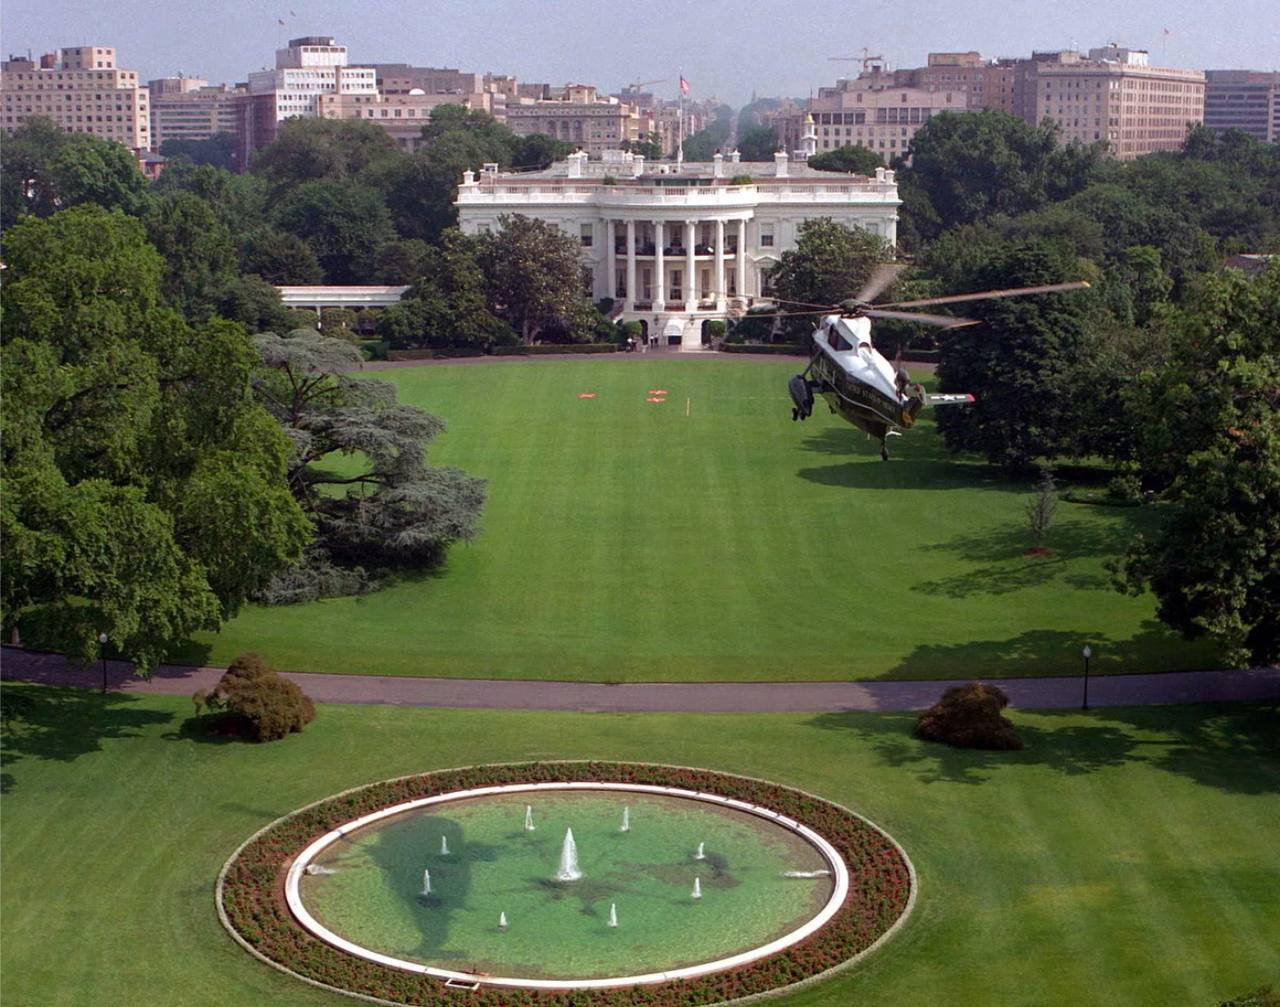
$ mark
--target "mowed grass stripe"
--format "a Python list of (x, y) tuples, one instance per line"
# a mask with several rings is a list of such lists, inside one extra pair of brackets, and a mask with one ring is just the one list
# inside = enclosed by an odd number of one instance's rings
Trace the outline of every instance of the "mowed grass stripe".
[[(397, 384), (402, 399), (446, 417), (450, 429), (431, 450), (434, 462), (456, 465), (489, 481), (489, 499), (476, 541), (455, 547), (437, 575), (411, 577), (370, 596), (271, 609), (249, 606), (220, 633), (203, 638), (182, 655), (185, 660), (224, 664), (242, 650), (255, 649), (286, 670), (622, 681), (986, 677), (1077, 673), (1082, 642), (1092, 642), (1097, 673), (1212, 666), (1217, 662), (1210, 647), (1187, 645), (1155, 624), (1153, 599), (1127, 597), (1111, 590), (1104, 564), (1152, 521), (1147, 513), (1060, 503), (1047, 561), (1025, 558), (1027, 483), (1005, 480), (987, 466), (946, 453), (929, 419), (891, 443), (895, 459), (881, 463), (878, 446), (819, 406), (808, 423), (792, 423), (784, 383), (795, 362), (628, 359), (411, 367), (374, 375)], [(668, 392), (661, 404), (645, 401), (658, 388)]]

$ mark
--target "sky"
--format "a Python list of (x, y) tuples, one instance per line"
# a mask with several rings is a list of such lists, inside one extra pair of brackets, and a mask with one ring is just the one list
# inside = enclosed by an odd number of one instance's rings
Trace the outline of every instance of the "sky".
[(529, 82), (596, 84), (608, 93), (634, 81), (660, 80), (648, 89), (675, 98), (680, 74), (690, 82), (692, 97), (717, 97), (738, 107), (752, 95), (801, 97), (858, 69), (855, 62), (833, 62), (828, 57), (860, 56), (864, 46), (894, 67), (924, 66), (928, 51), (980, 51), (985, 58), (1029, 55), (1030, 51), (1099, 46), (1111, 41), (1149, 50), (1154, 64), (1195, 68), (1280, 70), (1280, 2), (1273, 0), (903, 0), (895, 4), (848, 0), (775, 0), (651, 0), (621, 4), (612, 0), (411, 0), (407, 3), (388, 0), (169, 0), (6, 0), (0, 10), (0, 49), (15, 55), (86, 44), (115, 45), (118, 64), (148, 79), (182, 73), (218, 83), (245, 80), (249, 72), (274, 66), (274, 50), (300, 35), (327, 35), (348, 46), (351, 63), (396, 62), (513, 74)]

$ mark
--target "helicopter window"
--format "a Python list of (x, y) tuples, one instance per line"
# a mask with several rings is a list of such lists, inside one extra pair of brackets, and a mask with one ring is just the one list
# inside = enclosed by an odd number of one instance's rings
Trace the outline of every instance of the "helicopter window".
[(828, 329), (828, 344), (834, 349), (838, 351), (847, 351), (853, 348), (851, 344), (841, 336), (840, 336), (834, 326)]

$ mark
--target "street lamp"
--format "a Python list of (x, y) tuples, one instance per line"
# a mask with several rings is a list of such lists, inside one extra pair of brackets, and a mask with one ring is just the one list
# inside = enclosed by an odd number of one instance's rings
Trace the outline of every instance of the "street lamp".
[(98, 635), (97, 640), (100, 646), (100, 654), (102, 665), (102, 693), (105, 695), (107, 691), (107, 664), (105, 654), (105, 646), (108, 641), (108, 636), (104, 631)]
[(1089, 710), (1088, 695), (1089, 673), (1089, 662), (1092, 655), (1092, 649), (1087, 643), (1081, 651), (1084, 663), (1084, 684), (1083, 693), (1082, 710)]

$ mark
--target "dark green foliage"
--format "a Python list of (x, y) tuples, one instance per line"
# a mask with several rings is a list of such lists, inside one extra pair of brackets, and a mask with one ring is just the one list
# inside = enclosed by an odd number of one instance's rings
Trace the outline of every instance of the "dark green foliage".
[(386, 243), (378, 252), (375, 264), (375, 280), (379, 283), (397, 285), (411, 285), (424, 276), (428, 270), (428, 263), (433, 250), (426, 242), (416, 239), (402, 239)]
[(277, 194), (282, 194), (307, 182), (352, 180), (380, 161), (396, 159), (399, 153), (394, 141), (384, 129), (374, 123), (361, 120), (305, 119), (298, 118), (282, 122), (277, 139), (269, 146), (255, 154), (251, 163), (252, 173), (265, 179)]
[(562, 160), (576, 148), (571, 143), (542, 134), (531, 134), (520, 138), (511, 155), (511, 166), (516, 169), (539, 170), (550, 166), (554, 161)]
[(683, 156), (686, 161), (705, 162), (711, 161), (715, 152), (723, 149), (729, 138), (732, 120), (732, 109), (726, 105), (721, 105), (715, 109), (713, 121), (703, 130), (685, 138), (683, 146)]
[(144, 202), (147, 184), (132, 153), (121, 144), (85, 133), (68, 133), (60, 130), (48, 118), (34, 117), (23, 124), (5, 141), (3, 160), (0, 164), (0, 203), (4, 207), (0, 222), (6, 229), (24, 215), (46, 217), (60, 210), (83, 204), (92, 204), (129, 213), (138, 212)]
[(856, 145), (848, 145), (810, 157), (806, 163), (811, 167), (819, 170), (852, 173), (873, 176), (877, 168), (885, 166), (879, 154), (869, 148)]
[(378, 191), (351, 182), (325, 180), (305, 182), (292, 189), (274, 211), (273, 220), (276, 227), (301, 239), (310, 246), (323, 270), (326, 282), (336, 284), (366, 284), (374, 274), (377, 253), (384, 244), (396, 237), (389, 214)]
[(269, 283), (254, 275), (243, 275), (228, 281), (217, 292), (215, 311), (218, 316), (241, 324), (249, 334), (266, 331), (287, 331), (296, 326), (291, 323), (291, 312), (283, 306), (279, 291)]
[(1101, 147), (1078, 150), (1058, 147), (1058, 128), (1050, 122), (1033, 128), (1023, 120), (996, 110), (971, 113), (943, 113), (932, 118), (915, 133), (910, 146), (911, 165), (899, 179), (905, 191), (911, 191), (928, 212), (915, 214), (914, 229), (925, 238), (933, 238), (942, 230), (983, 219), (996, 213), (1016, 214), (1038, 209), (1052, 199), (1064, 197), (1084, 188), (1093, 178), (1101, 159)]
[(213, 729), (227, 733), (233, 733), (262, 742), (282, 739), (290, 733), (299, 732), (316, 717), (314, 704), (295, 683), (282, 677), (255, 653), (243, 653), (232, 662), (213, 691), (206, 695), (197, 694), (195, 699), (198, 710), (202, 702), (216, 716)]
[(215, 629), (273, 574), (299, 556), (310, 529), (284, 483), (287, 444), (276, 425), (247, 395), (254, 353), (240, 326), (216, 318), (195, 328), (160, 303), (164, 262), (145, 240), (140, 221), (84, 205), (43, 220), (27, 219), (6, 233), (6, 282), (3, 289), (4, 399), (2, 520), (5, 549), (2, 603), (7, 628), (26, 615), (39, 618), (50, 634), (45, 642), (87, 661), (98, 655), (97, 634), (106, 631), (116, 652), (148, 671), (169, 647), (200, 629)]
[(250, 233), (240, 247), (240, 268), (242, 273), (256, 275), (271, 285), (315, 285), (323, 282), (324, 272), (309, 244), (293, 234), (263, 226)]
[(531, 345), (541, 337), (553, 337), (556, 342), (581, 342), (589, 339), (592, 322), (590, 307), (582, 275), (581, 252), (578, 241), (548, 222), (519, 215), (499, 217), (499, 231), (476, 237), (476, 259), (485, 278), (488, 303), (494, 313), (516, 331), (525, 345)]
[(161, 255), (166, 266), (161, 288), (167, 302), (182, 312), (190, 321), (205, 320), (213, 314), (220, 291), (236, 277), (236, 250), (229, 230), (206, 200), (192, 194), (179, 192), (162, 195), (151, 200), (142, 218), (150, 243)]
[[(965, 409), (938, 410), (937, 423), (947, 445), (952, 451), (972, 451), (1011, 471), (1032, 471), (1036, 459), (1076, 455), (1079, 451), (1075, 371), (1086, 343), (1086, 326), (1089, 291), (974, 302), (963, 306), (968, 315), (983, 322), (980, 326), (942, 331), (937, 336), (941, 357), (937, 373), (942, 391), (974, 393), (978, 402)], [(1075, 258), (1054, 246), (1041, 242), (1012, 245), (987, 245), (956, 250), (953, 281), (945, 288), (956, 293), (1036, 285), (1080, 279), (1082, 270)]]
[(660, 142), (655, 139), (648, 140), (623, 140), (618, 147), (624, 151), (629, 151), (649, 161), (657, 161), (662, 159), (663, 153)]
[[(867, 231), (839, 224), (826, 217), (808, 218), (800, 225), (796, 247), (783, 252), (779, 262), (770, 275), (773, 291), (786, 308), (832, 305), (856, 296), (877, 264), (886, 259), (887, 251), (883, 240)], [(814, 317), (783, 317), (781, 327), (785, 339), (797, 342), (814, 328)]]
[(945, 743), (954, 747), (993, 750), (1019, 750), (1024, 747), (1012, 724), (1001, 712), (1008, 704), (1008, 696), (998, 687), (978, 682), (948, 688), (939, 701), (920, 715), (915, 730), (916, 736), (925, 740)]
[(767, 162), (772, 160), (774, 152), (781, 148), (775, 128), (768, 126), (757, 126), (747, 130), (740, 135), (737, 146), (742, 162)]
[[(473, 538), (485, 496), (484, 483), (456, 469), (427, 465), (425, 446), (445, 428), (437, 417), (397, 402), (394, 386), (380, 381), (348, 379), (344, 373), (361, 365), (361, 352), (349, 342), (306, 330), (297, 330), (285, 338), (265, 333), (254, 340), (265, 365), (255, 386), (258, 396), (286, 431), (293, 449), (288, 460), (288, 481), (297, 500), (314, 522), (317, 538), (304, 563), (308, 571), (288, 573), (261, 593), (262, 598), (282, 600), (306, 596), (307, 591), (331, 588), (364, 590), (379, 570), (428, 568), (439, 564), (451, 542)], [(337, 453), (359, 461), (357, 471), (335, 471), (325, 466), (325, 459)], [(330, 573), (331, 566), (353, 572), (347, 579)]]
[[(217, 133), (207, 138), (199, 139), (166, 139), (161, 145), (159, 153), (168, 158), (174, 159), (181, 158), (198, 165), (206, 165), (230, 171), (236, 171), (240, 168), (236, 137), (229, 133)], [(170, 165), (166, 165), (166, 171), (170, 170)]]
[(1131, 550), (1121, 571), (1120, 586), (1136, 593), (1150, 588), (1157, 595), (1159, 618), (1191, 639), (1207, 635), (1221, 643), (1232, 662), (1268, 663), (1280, 659), (1280, 265), (1253, 279), (1225, 274), (1203, 282), (1186, 308), (1168, 317), (1173, 358), (1167, 368), (1148, 379), (1144, 472), (1151, 481), (1173, 480), (1164, 496), (1168, 507), (1161, 531), (1149, 541), (1139, 541)]
[(748, 174), (739, 174), (733, 176), (730, 180), (730, 185), (749, 185), (754, 184), (754, 180), (752, 176)]

